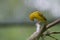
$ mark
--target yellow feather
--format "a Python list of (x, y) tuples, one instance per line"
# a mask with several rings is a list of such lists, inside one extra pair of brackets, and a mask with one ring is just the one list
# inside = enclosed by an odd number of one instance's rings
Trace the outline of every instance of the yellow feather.
[(38, 11), (36, 11), (32, 13), (29, 15), (30, 20), (34, 21), (34, 19), (36, 19), (41, 22), (46, 22), (47, 21), (45, 17)]

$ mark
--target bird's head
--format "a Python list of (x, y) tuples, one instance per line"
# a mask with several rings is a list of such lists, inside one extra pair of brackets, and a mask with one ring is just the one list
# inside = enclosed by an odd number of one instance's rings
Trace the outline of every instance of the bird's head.
[(35, 12), (30, 13), (29, 17), (31, 21), (34, 21), (35, 18), (35, 14), (39, 12), (37, 11), (33, 11)]

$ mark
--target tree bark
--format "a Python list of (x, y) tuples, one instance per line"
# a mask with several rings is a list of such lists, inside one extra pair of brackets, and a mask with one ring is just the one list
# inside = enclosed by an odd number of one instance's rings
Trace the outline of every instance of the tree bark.
[(60, 18), (46, 25), (42, 28), (41, 29), (39, 32), (35, 32), (26, 40), (39, 40), (39, 39), (47, 29), (48, 29), (59, 23), (60, 23)]

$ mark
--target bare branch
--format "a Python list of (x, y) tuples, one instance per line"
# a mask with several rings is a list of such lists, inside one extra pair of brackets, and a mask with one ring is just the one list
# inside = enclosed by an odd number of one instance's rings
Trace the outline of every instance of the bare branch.
[(44, 26), (41, 30), (38, 35), (38, 37), (39, 39), (41, 35), (48, 29), (59, 23), (60, 23), (60, 19), (58, 19), (56, 20), (51, 23), (49, 23), (49, 24)]
[[(41, 37), (41, 35), (43, 35), (43, 34), (48, 29), (59, 23), (60, 23), (60, 19), (58, 19), (54, 21), (52, 23), (50, 23), (47, 25), (44, 26), (43, 28), (41, 28), (41, 30), (39, 32), (37, 32), (35, 34), (33, 34), (33, 36), (30, 37), (30, 36), (28, 40), (39, 40), (40, 37)], [(53, 34), (54, 32), (50, 34)], [(55, 33), (56, 33), (56, 32)]]
[(54, 21), (46, 26), (47, 28), (47, 29), (52, 27), (57, 24), (60, 23), (60, 19), (58, 19)]
[(51, 34), (60, 34), (60, 32), (50, 32), (52, 33), (48, 33)]

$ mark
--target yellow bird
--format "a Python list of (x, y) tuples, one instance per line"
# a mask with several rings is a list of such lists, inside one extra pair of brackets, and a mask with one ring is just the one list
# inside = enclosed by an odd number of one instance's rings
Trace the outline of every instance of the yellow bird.
[(47, 21), (47, 19), (43, 16), (44, 15), (39, 12), (39, 11), (36, 11), (32, 12), (29, 16), (30, 20), (33, 21), (35, 20), (33, 19), (37, 19), (38, 21), (46, 23)]

